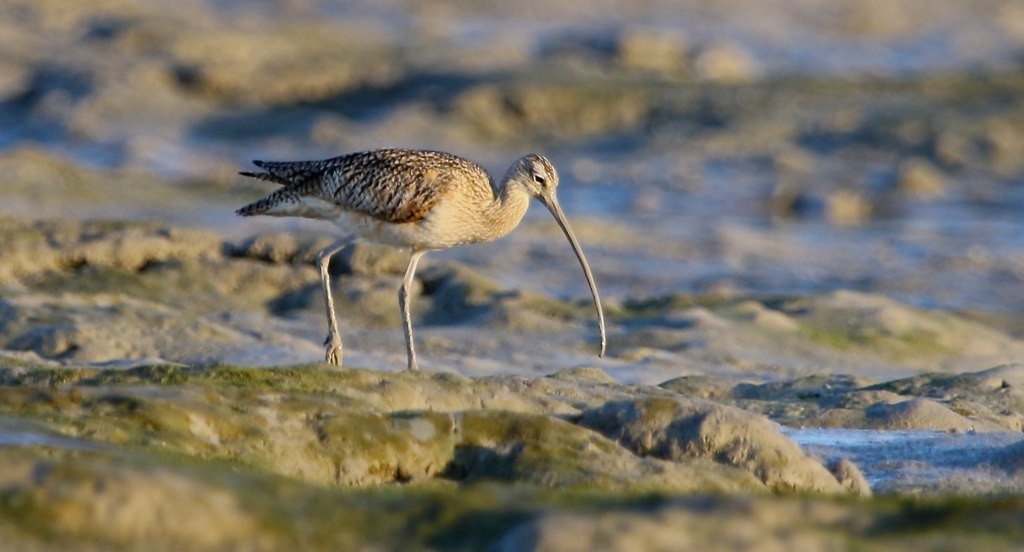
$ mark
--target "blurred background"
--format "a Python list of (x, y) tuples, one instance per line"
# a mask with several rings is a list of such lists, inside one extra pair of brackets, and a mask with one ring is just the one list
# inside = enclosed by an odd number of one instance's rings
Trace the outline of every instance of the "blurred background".
[[(158, 220), (240, 236), (267, 228), (334, 231), (320, 222), (237, 219), (231, 210), (268, 192), (268, 186), (235, 176), (252, 159), (303, 160), (386, 146), (443, 149), (477, 160), (499, 177), (514, 158), (533, 151), (551, 156), (562, 175), (561, 200), (578, 230), (609, 302), (673, 292), (734, 294), (813, 293), (844, 288), (881, 293), (914, 306), (970, 313), (1019, 334), (1024, 298), (1024, 4), (1014, 0), (853, 0), (439, 1), (5, 0), (0, 6), (0, 213), (30, 218), (108, 218)], [(565, 297), (587, 297), (566, 247), (543, 211), (535, 208), (522, 229), (501, 242), (437, 254), (476, 265), (503, 283)]]

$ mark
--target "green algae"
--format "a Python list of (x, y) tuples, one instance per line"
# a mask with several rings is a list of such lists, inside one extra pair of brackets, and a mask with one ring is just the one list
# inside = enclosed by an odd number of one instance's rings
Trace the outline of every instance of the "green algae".
[[(498, 379), (490, 386), (444, 375), (378, 374), (353, 370), (338, 371), (314, 367), (251, 369), (227, 366), (202, 368), (161, 365), (120, 370), (10, 369), (0, 390), (0, 412), (43, 420), (58, 432), (99, 442), (226, 460), (245, 466), (316, 482), (359, 486), (432, 479), (522, 481), (558, 487), (716, 489), (754, 488), (741, 472), (711, 463), (689, 466), (664, 464), (639, 458), (595, 432), (542, 413), (481, 410), (474, 395), (485, 394), (493, 401), (528, 407)], [(455, 412), (426, 412), (396, 408), (407, 394), (418, 402), (417, 380), (426, 392), (446, 389), (451, 398), (434, 397), (458, 407)], [(56, 386), (47, 374), (73, 375)], [(379, 399), (359, 398), (368, 394), (380, 395)]]
[[(595, 466), (587, 466), (587, 455), (615, 454), (618, 448), (615, 444), (567, 422), (543, 416), (539, 417), (506, 412), (481, 411), (464, 413), (461, 418), (461, 430), (464, 435), (448, 474), (457, 479), (494, 479), (508, 481), (529, 481), (539, 484), (562, 487), (594, 486), (598, 487), (619, 486), (622, 482), (612, 473), (604, 473)], [(588, 451), (582, 456), (579, 451)]]
[[(561, 513), (588, 516), (645, 514), (668, 508), (703, 516), (726, 532), (739, 512), (766, 511), (798, 499), (806, 511), (836, 509), (863, 521), (829, 528), (847, 542), (870, 547), (929, 542), (937, 534), (1002, 550), (1021, 536), (1012, 516), (1024, 513), (1022, 501), (970, 501), (974, 509), (961, 507), (960, 499), (844, 501), (835, 499), (767, 497), (754, 491), (749, 472), (705, 460), (671, 462), (639, 457), (607, 437), (559, 418), (541, 414), (478, 409), (444, 412), (380, 410), (352, 397), (388, 386), (425, 384), (476, 395), (508, 380), (478, 381), (445, 374), (385, 374), (311, 366), (256, 369), (233, 366), (194, 367), (157, 365), (118, 369), (6, 366), (0, 372), (0, 411), (30, 422), (35, 431), (72, 438), (76, 448), (60, 444), (0, 447), (0, 536), (8, 542), (45, 549), (62, 549), (71, 545), (109, 549), (133, 549), (144, 543), (157, 550), (225, 548), (322, 550), (347, 548), (478, 550), (493, 545), (518, 526)], [(119, 500), (145, 510), (155, 493), (162, 497), (161, 510), (186, 520), (179, 528), (115, 507)], [(678, 403), (666, 397), (652, 397), (644, 414), (648, 423), (668, 423), (678, 415)], [(790, 394), (831, 384), (828, 377), (792, 383)], [(796, 520), (779, 522), (798, 534), (821, 529)], [(220, 512), (215, 530), (196, 519), (215, 510)], [(685, 498), (696, 492), (734, 495), (708, 499)], [(93, 523), (100, 511), (116, 513), (108, 523)], [(185, 530), (201, 539), (183, 542)], [(849, 389), (859, 382), (840, 380)]]
[[(1012, 498), (986, 500), (957, 498), (939, 499), (882, 498), (869, 501), (821, 498), (694, 496), (682, 497), (668, 493), (555, 489), (525, 484), (406, 485), (359, 489), (342, 489), (308, 484), (270, 474), (238, 470), (231, 465), (148, 452), (53, 452), (38, 447), (0, 448), (0, 534), (8, 542), (55, 550), (67, 547), (133, 548), (198, 550), (218, 548), (332, 550), (344, 548), (479, 550), (493, 545), (517, 526), (549, 515), (568, 513), (586, 517), (622, 514), (654, 514), (667, 508), (691, 514), (718, 533), (728, 532), (738, 517), (754, 521), (766, 531), (779, 530), (802, 536), (826, 530), (856, 549), (932, 548), (938, 539), (995, 550), (1010, 550), (1024, 535), (1018, 521), (1024, 513), (1024, 500)], [(133, 533), (112, 525), (85, 526), (92, 511), (71, 498), (126, 492), (141, 476), (157, 486), (182, 485), (188, 492), (149, 498), (163, 501), (163, 511), (176, 515), (176, 523), (139, 516), (126, 518), (137, 524)], [(211, 497), (227, 497), (230, 513), (216, 516), (217, 527), (201, 522)], [(39, 474), (27, 483), (10, 476), (24, 469)], [(805, 512), (801, 515), (771, 515), (778, 510)], [(136, 500), (148, 490), (121, 495)]]
[(811, 342), (844, 352), (873, 354), (895, 362), (913, 362), (931, 358), (941, 358), (955, 355), (958, 351), (943, 342), (943, 336), (931, 331), (914, 329), (901, 332), (893, 332), (886, 329), (864, 324), (851, 323), (843, 327), (817, 321), (799, 321), (797, 335)]
[[(551, 509), (597, 512), (616, 508), (648, 507), (665, 499), (646, 494), (585, 491), (559, 491), (526, 485), (481, 484), (465, 486), (439, 485), (390, 486), (364, 490), (348, 490), (306, 484), (268, 474), (244, 472), (218, 462), (199, 462), (167, 454), (50, 452), (38, 448), (0, 449), (6, 467), (0, 475), (0, 535), (15, 530), (22, 541), (49, 543), (56, 548), (72, 545), (97, 545), (129, 548), (144, 543), (157, 549), (173, 548), (168, 541), (186, 550), (207, 548), (195, 543), (174, 542), (189, 533), (175, 534), (175, 524), (168, 521), (153, 522), (140, 515), (140, 537), (162, 537), (154, 542), (131, 538), (102, 526), (84, 527), (76, 521), (80, 511), (68, 511), (67, 493), (92, 489), (98, 481), (109, 488), (118, 486), (119, 474), (143, 474), (151, 478), (168, 477), (195, 482), (211, 493), (227, 493), (245, 522), (216, 528), (224, 534), (222, 542), (271, 550), (297, 546), (304, 550), (356, 549), (371, 545), (391, 549), (421, 549), (431, 547), (459, 550), (478, 550), (486, 547), (512, 528)], [(164, 508), (191, 522), (188, 508), (196, 508), (202, 497), (194, 494), (184, 497), (152, 497), (165, 500)], [(31, 484), (12, 484), (4, 475), (19, 465), (42, 474), (49, 484), (41, 489)], [(188, 502), (165, 504), (186, 497)]]
[(9, 386), (34, 386), (57, 387), (63, 385), (78, 383), (84, 376), (86, 372), (95, 372), (95, 370), (59, 367), (42, 367), (35, 363), (28, 361), (21, 361), (14, 359), (4, 358), (0, 367), (0, 385)]
[(663, 316), (674, 311), (678, 311), (694, 307), (712, 308), (733, 303), (736, 300), (720, 295), (707, 295), (699, 296), (681, 293), (672, 293), (663, 295), (638, 299), (628, 299), (624, 301), (620, 310), (616, 312), (615, 317), (626, 320), (636, 318)]

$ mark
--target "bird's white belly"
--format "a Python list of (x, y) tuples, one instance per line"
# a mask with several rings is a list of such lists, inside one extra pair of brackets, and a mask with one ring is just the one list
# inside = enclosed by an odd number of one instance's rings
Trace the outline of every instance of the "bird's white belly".
[(369, 216), (353, 212), (341, 211), (330, 220), (346, 234), (354, 236), (363, 241), (398, 247), (415, 247), (421, 244), (417, 223), (396, 224), (381, 221)]

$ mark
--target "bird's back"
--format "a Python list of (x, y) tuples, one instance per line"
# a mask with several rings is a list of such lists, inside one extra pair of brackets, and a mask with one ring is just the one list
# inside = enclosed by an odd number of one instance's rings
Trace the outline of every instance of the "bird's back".
[(259, 179), (277, 183), (283, 187), (262, 199), (238, 210), (240, 215), (288, 214), (289, 209), (302, 213), (302, 206), (312, 200), (372, 217), (380, 221), (399, 224), (418, 221), (424, 218), (452, 188), (460, 188), (460, 193), (480, 196), (485, 199), (494, 193), (493, 182), (485, 170), (476, 163), (449, 153), (425, 150), (379, 149), (315, 161), (283, 162), (253, 161), (265, 172), (241, 174)]

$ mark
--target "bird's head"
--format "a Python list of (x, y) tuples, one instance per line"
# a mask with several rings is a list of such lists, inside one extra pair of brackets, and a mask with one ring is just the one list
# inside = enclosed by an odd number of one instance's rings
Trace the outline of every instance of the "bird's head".
[(506, 178), (509, 182), (520, 186), (527, 190), (531, 196), (535, 197), (548, 205), (551, 200), (557, 201), (555, 194), (559, 179), (556, 169), (546, 157), (536, 154), (529, 154), (516, 161), (511, 168)]

